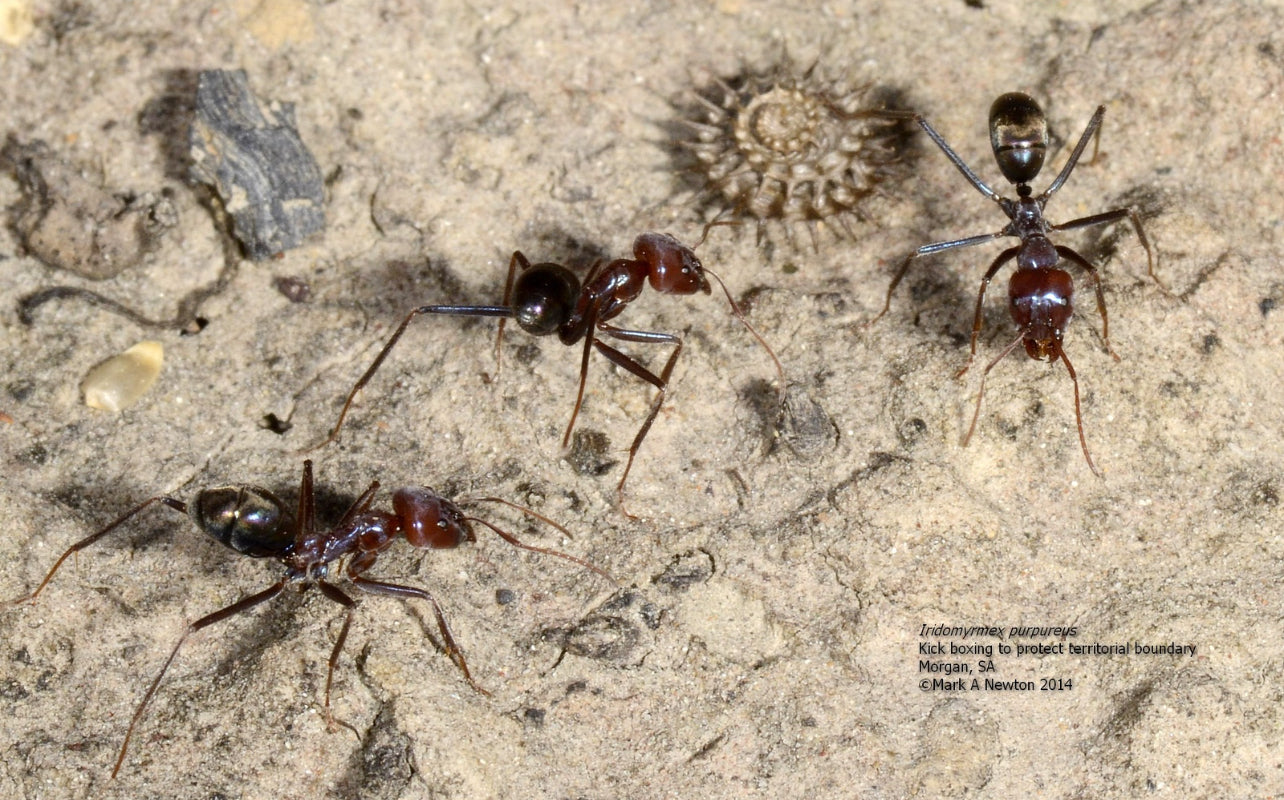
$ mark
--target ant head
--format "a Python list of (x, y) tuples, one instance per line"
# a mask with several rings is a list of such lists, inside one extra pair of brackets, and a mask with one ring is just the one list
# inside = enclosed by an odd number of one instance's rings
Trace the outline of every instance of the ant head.
[(1026, 270), (1018, 269), (1012, 276), (1009, 285), (1009, 310), (1014, 322), (1025, 331), (1023, 341), (1027, 353), (1032, 359), (1054, 361), (1060, 357), (1060, 343), (1073, 314), (1073, 282), (1068, 272), (1060, 269)]
[(414, 547), (436, 549), (456, 548), (466, 541), (475, 541), (475, 536), (465, 519), (462, 511), (455, 503), (442, 497), (431, 489), (424, 487), (404, 487), (393, 493), (393, 508), (407, 542)]
[(712, 291), (702, 265), (693, 250), (667, 234), (647, 233), (636, 237), (633, 250), (635, 258), (649, 266), (649, 281), (653, 289), (660, 293), (683, 295), (693, 294), (698, 291), (707, 294)]
[(203, 490), (197, 494), (189, 509), (189, 515), (202, 530), (233, 550), (251, 557), (278, 557), (284, 554), (293, 543), (295, 536), (295, 522), (280, 499), (265, 489), (253, 486), (230, 486)]
[(518, 277), (514, 287), (514, 317), (521, 328), (528, 333), (539, 336), (551, 334), (558, 331), (561, 326), (571, 315), (580, 291), (579, 280), (564, 266), (552, 263), (541, 263), (524, 270)]
[(1021, 93), (1007, 93), (996, 99), (990, 109), (989, 126), (992, 149), (1000, 169), (1009, 182), (1018, 185), (1027, 184), (1037, 176), (1044, 162), (1047, 148), (1048, 136), (1046, 118), (1038, 103), (1031, 96)]

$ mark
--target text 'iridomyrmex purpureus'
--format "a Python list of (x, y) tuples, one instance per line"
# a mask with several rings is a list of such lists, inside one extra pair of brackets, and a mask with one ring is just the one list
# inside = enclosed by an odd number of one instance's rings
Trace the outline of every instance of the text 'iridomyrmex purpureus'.
[[(773, 351), (745, 318), (719, 277), (704, 267), (693, 250), (667, 234), (645, 233), (634, 239), (632, 259), (623, 258), (593, 265), (583, 283), (564, 265), (553, 263), (532, 264), (520, 250), (511, 256), (502, 305), (425, 305), (410, 311), (351, 390), (330, 435), (316, 447), (335, 441), (358, 392), (370, 381), (415, 317), (428, 314), (455, 316), (500, 318), (496, 349), (498, 353), (506, 320), (512, 317), (523, 331), (536, 336), (556, 334), (563, 345), (573, 346), (583, 341), (579, 384), (574, 407), (561, 444), (567, 448), (583, 401), (591, 353), (595, 350), (613, 364), (653, 386), (658, 391), (648, 413), (631, 444), (627, 461), (617, 487), (617, 502), (622, 512), (631, 517), (623, 505), (623, 489), (638, 451), (661, 409), (675, 364), (683, 348), (683, 339), (675, 334), (620, 328), (610, 323), (631, 302), (638, 298), (648, 283), (656, 293), (675, 295), (710, 294), (709, 276), (721, 285), (733, 313), (769, 354), (784, 386), (783, 370)], [(604, 337), (623, 342), (672, 346), (673, 350), (658, 374), (604, 341)]]
[[(189, 503), (162, 494), (143, 501), (103, 528), (67, 548), (32, 593), (4, 605), (11, 606), (35, 600), (68, 558), (95, 543), (147, 508), (158, 503), (188, 515), (198, 527), (233, 550), (250, 557), (276, 559), (286, 571), (273, 585), (189, 623), (146, 691), (129, 724), (111, 775), (114, 779), (123, 765), (131, 738), (179, 650), (191, 634), (276, 598), (290, 584), (319, 589), (324, 596), (345, 609), (345, 618), (330, 655), (324, 694), (324, 713), (332, 728), (335, 721), (329, 708), (333, 673), (352, 623), (356, 603), (342, 588), (329, 581), (331, 566), (346, 558), (341, 575), (354, 588), (365, 593), (427, 602), (433, 610), (443, 648), (472, 688), (483, 695), (490, 694), (474, 681), (437, 600), (425, 589), (370, 579), (365, 574), (398, 537), (417, 548), (446, 549), (477, 540), (470, 523), (482, 524), (514, 547), (567, 560), (613, 580), (604, 571), (582, 559), (555, 550), (528, 545), (485, 520), (465, 515), (460, 505), (425, 487), (402, 487), (392, 493), (392, 511), (376, 508), (373, 501), (380, 482), (373, 481), (331, 528), (320, 527), (316, 519), (312, 461), (304, 461), (296, 515), (291, 513), (285, 503), (269, 490), (248, 484), (200, 490)], [(468, 502), (496, 502), (520, 510), (570, 536), (565, 529), (534, 511), (498, 498), (483, 497)]]
[(1135, 210), (1120, 208), (1054, 225), (1042, 215), (1046, 204), (1067, 180), (1093, 136), (1098, 142), (1105, 106), (1098, 107), (1059, 174), (1042, 194), (1033, 197), (1030, 185), (1043, 167), (1049, 139), (1045, 114), (1034, 99), (1022, 93), (1006, 93), (995, 100), (990, 109), (989, 128), (993, 154), (1005, 178), (1017, 188), (1017, 199), (1001, 196), (977, 176), (936, 130), (920, 114), (912, 117), (973, 186), (1000, 207), (1011, 221), (997, 232), (929, 244), (918, 248), (901, 263), (888, 289), (884, 306), (873, 322), (888, 312), (893, 292), (915, 259), (952, 249), (968, 247), (1011, 236), (1021, 239), (1019, 244), (1000, 252), (983, 275), (976, 303), (969, 358), (955, 377), (965, 375), (974, 358), (983, 321), (983, 300), (990, 281), (1005, 264), (1015, 259), (1017, 267), (1009, 282), (1009, 311), (1020, 332), (984, 369), (974, 415), (962, 443), (966, 446), (977, 424), (985, 387), (985, 380), (992, 368), (1023, 343), (1030, 358), (1064, 363), (1073, 383), (1078, 435), (1086, 461), (1095, 475), (1101, 476), (1089, 452), (1084, 432), (1077, 375), (1063, 348), (1063, 335), (1073, 315), (1073, 283), (1069, 273), (1058, 267), (1062, 259), (1085, 270), (1093, 284), (1103, 325), (1102, 336), (1108, 352), (1118, 360), (1109, 343), (1108, 319), (1100, 274), (1095, 266), (1070, 247), (1052, 244), (1049, 233), (1109, 224), (1128, 218), (1147, 254), (1148, 274), (1158, 284), (1152, 251)]

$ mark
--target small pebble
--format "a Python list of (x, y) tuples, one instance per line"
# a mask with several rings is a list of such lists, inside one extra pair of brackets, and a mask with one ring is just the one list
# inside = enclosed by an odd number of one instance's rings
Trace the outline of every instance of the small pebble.
[(812, 398), (811, 394), (802, 385), (790, 385), (786, 391), (777, 427), (783, 440), (799, 459), (806, 461), (815, 461), (837, 445), (838, 431), (832, 419), (820, 404)]
[(84, 378), (81, 387), (87, 406), (107, 411), (118, 412), (136, 403), (156, 383), (163, 361), (163, 347), (160, 342), (148, 340), (137, 344), (127, 350), (100, 363), (91, 369)]
[(177, 213), (171, 201), (145, 192), (128, 203), (114, 190), (83, 177), (81, 169), (58, 158), (44, 142), (22, 143), (11, 134), (0, 147), (0, 169), (13, 174), (24, 196), (13, 208), (11, 223), (28, 254), (50, 267), (67, 270), (93, 280), (106, 280), (139, 263)]
[(7, 45), (16, 47), (22, 44), (34, 30), (35, 24), (30, 0), (0, 0), (0, 41)]

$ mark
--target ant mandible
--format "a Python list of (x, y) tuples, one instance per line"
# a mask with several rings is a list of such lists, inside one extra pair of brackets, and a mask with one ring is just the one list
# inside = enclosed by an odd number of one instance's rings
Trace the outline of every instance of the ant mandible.
[[(357, 601), (327, 579), (331, 564), (348, 556), (343, 575), (353, 587), (365, 593), (426, 601), (433, 609), (444, 650), (476, 692), (489, 695), (472, 677), (463, 654), (450, 631), (440, 603), (425, 589), (369, 579), (363, 575), (399, 536), (417, 548), (450, 549), (477, 540), (470, 523), (480, 523), (517, 548), (565, 559), (612, 580), (607, 573), (586, 561), (555, 550), (528, 545), (483, 519), (466, 516), (458, 504), (425, 487), (402, 487), (392, 493), (392, 512), (372, 507), (380, 483), (374, 480), (334, 526), (325, 531), (317, 527), (311, 460), (303, 464), (297, 515), (292, 515), (282, 500), (266, 489), (247, 484), (200, 490), (190, 504), (162, 494), (145, 500), (102, 529), (68, 547), (32, 593), (3, 605), (12, 606), (35, 600), (70, 556), (93, 544), (156, 502), (188, 515), (198, 527), (233, 550), (250, 557), (275, 559), (285, 567), (285, 575), (271, 586), (201, 618), (188, 625), (146, 691), (129, 724), (111, 775), (114, 780), (122, 767), (132, 735), (182, 645), (193, 633), (271, 600), (291, 584), (301, 584), (304, 590), (315, 585), (324, 596), (346, 609), (344, 621), (330, 655), (324, 694), (325, 716), (333, 729), (330, 701), (333, 674), (350, 628)], [(498, 498), (484, 497), (473, 502), (497, 502), (525, 512), (569, 535), (565, 529), (534, 511)]]
[[(634, 517), (623, 506), (623, 489), (638, 452), (663, 403), (674, 366), (683, 348), (683, 339), (675, 334), (619, 328), (609, 323), (640, 295), (648, 282), (658, 293), (674, 295), (711, 294), (710, 277), (719, 282), (734, 314), (771, 357), (783, 385), (783, 369), (772, 350), (748, 322), (720, 278), (702, 265), (692, 249), (668, 234), (645, 233), (634, 239), (633, 258), (594, 264), (582, 285), (568, 268), (558, 263), (531, 263), (520, 250), (511, 256), (502, 305), (425, 305), (410, 311), (349, 393), (331, 433), (317, 448), (335, 441), (358, 392), (367, 385), (415, 317), (426, 314), (500, 318), (496, 346), (497, 358), (507, 318), (513, 318), (522, 330), (537, 337), (556, 333), (560, 341), (569, 347), (583, 341), (579, 384), (574, 408), (564, 434), (562, 448), (568, 446), (584, 396), (590, 357), (595, 349), (615, 365), (655, 387), (657, 392), (649, 411), (632, 442), (624, 471), (617, 486), (617, 502), (624, 515)], [(672, 345), (673, 349), (659, 375), (602, 340), (603, 336), (625, 342)]]
[(947, 250), (981, 244), (1003, 237), (1018, 236), (1020, 244), (1000, 252), (983, 275), (976, 304), (969, 359), (954, 377), (965, 375), (974, 360), (983, 320), (983, 300), (990, 281), (1007, 262), (1016, 259), (1016, 269), (1009, 282), (1009, 311), (1020, 332), (984, 369), (974, 416), (962, 444), (967, 445), (978, 421), (986, 379), (991, 369), (1022, 343), (1031, 359), (1063, 362), (1073, 383), (1078, 434), (1086, 462), (1095, 475), (1102, 477), (1090, 455), (1084, 433), (1077, 375), (1062, 346), (1064, 332), (1072, 317), (1073, 282), (1068, 272), (1057, 267), (1062, 259), (1083, 268), (1092, 281), (1103, 326), (1102, 336), (1108, 352), (1118, 360), (1109, 343), (1107, 310), (1098, 269), (1072, 248), (1053, 244), (1048, 233), (1102, 225), (1129, 218), (1147, 255), (1149, 276), (1158, 284), (1152, 252), (1136, 212), (1130, 208), (1121, 208), (1053, 225), (1042, 216), (1046, 204), (1067, 180), (1093, 136), (1098, 142), (1105, 107), (1099, 105), (1059, 174), (1042, 194), (1033, 197), (1029, 183), (1040, 174), (1049, 141), (1045, 115), (1035, 99), (1023, 93), (1006, 93), (995, 100), (990, 109), (989, 126), (992, 150), (1003, 176), (1017, 188), (1017, 200), (1001, 196), (978, 177), (935, 129), (920, 114), (912, 117), (971, 184), (1002, 209), (1011, 221), (997, 232), (923, 245), (901, 263), (888, 289), (884, 307), (871, 323), (887, 313), (893, 293), (915, 259)]

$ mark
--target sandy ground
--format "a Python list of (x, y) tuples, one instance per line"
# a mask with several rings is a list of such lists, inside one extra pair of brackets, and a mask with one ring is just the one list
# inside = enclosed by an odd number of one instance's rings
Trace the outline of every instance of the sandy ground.
[[(1284, 13), (1262, 3), (772, 3), (239, 2), (35, 3), (32, 32), (0, 47), (4, 133), (40, 142), (87, 179), (117, 195), (166, 194), (176, 219), (141, 265), (100, 283), (52, 269), (26, 253), (13, 227), (22, 192), (12, 172), (0, 175), (0, 327), (4, 339), (0, 598), (28, 593), (62, 550), (148, 495), (249, 482), (295, 497), (303, 447), (325, 436), (349, 387), (405, 311), (423, 302), (498, 300), (511, 250), (584, 268), (596, 255), (625, 255), (636, 233), (664, 229), (690, 242), (701, 232), (667, 143), (693, 82), (769, 68), (785, 54), (895, 91), (926, 116), (987, 179), (1002, 184), (987, 147), (985, 114), (995, 95), (1022, 89), (1045, 103), (1055, 142), (1047, 181), (1099, 103), (1107, 107), (1100, 158), (1081, 165), (1048, 209), (1057, 221), (1131, 204), (1141, 210), (1166, 291), (1147, 278), (1144, 253), (1127, 224), (1058, 237), (1103, 266), (1116, 361), (1105, 351), (1085, 281), (1065, 344), (1081, 379), (1085, 435), (1105, 478), (1090, 473), (1078, 444), (1067, 372), (1014, 356), (993, 371), (974, 440), (961, 447), (979, 387), (979, 369), (961, 378), (977, 282), (999, 245), (941, 255), (914, 268), (882, 321), (868, 330), (897, 261), (922, 243), (999, 229), (1004, 220), (921, 136), (913, 141), (903, 176), (867, 205), (854, 241), (807, 243), (720, 227), (699, 255), (725, 278), (786, 366), (793, 414), (778, 420), (780, 389), (769, 360), (715, 297), (639, 299), (620, 322), (686, 337), (670, 395), (629, 480), (630, 521), (614, 507), (621, 458), (651, 399), (643, 384), (595, 359), (579, 428), (607, 442), (567, 460), (559, 445), (574, 397), (579, 351), (513, 333), (496, 382), (492, 322), (419, 321), (363, 396), (340, 443), (313, 454), (325, 508), (341, 507), (374, 480), (527, 502), (574, 531), (568, 540), (490, 507), (476, 510), (532, 542), (564, 549), (610, 571), (618, 587), (567, 563), (520, 552), (487, 533), (463, 550), (425, 553), (397, 544), (370, 574), (428, 588), (439, 597), (486, 697), (472, 691), (436, 646), (430, 611), (387, 598), (364, 599), (334, 679), (335, 713), (358, 730), (329, 733), (320, 707), (327, 659), (343, 615), (319, 593), (294, 594), (190, 639), (140, 725), (119, 779), (107, 780), (131, 713), (186, 623), (276, 580), (276, 565), (235, 556), (162, 507), (82, 555), (32, 604), (0, 611), (0, 793), (8, 798), (1243, 797), (1284, 795), (1281, 485), (1284, 480), (1280, 262)], [(328, 177), (327, 231), (274, 261), (240, 263), (226, 290), (200, 304), (200, 333), (147, 329), (77, 300), (49, 303), (22, 325), (17, 300), (48, 285), (84, 285), (159, 318), (225, 268), (215, 222), (184, 174), (175, 119), (194, 70), (243, 67), (260, 96), (295, 104), (300, 132)], [(138, 405), (116, 415), (84, 407), (78, 384), (91, 365), (148, 337), (167, 348), (161, 381)], [(924, 636), (922, 625), (1074, 627), (1073, 634), (992, 637)], [(987, 307), (982, 359), (1011, 340), (1000, 277)], [(1193, 645), (1191, 654), (1070, 655), (1069, 644)], [(969, 664), (963, 689), (921, 689), (926, 660)], [(280, 277), (305, 280), (312, 297), (298, 304), (273, 288)], [(984, 679), (1033, 682), (1033, 691), (984, 689)], [(948, 656), (962, 643), (993, 646), (992, 655)], [(1020, 644), (1066, 648), (1042, 655), (999, 651)]]

